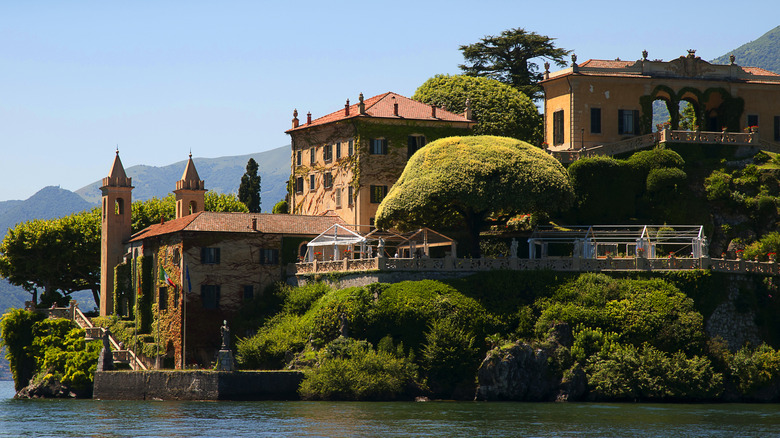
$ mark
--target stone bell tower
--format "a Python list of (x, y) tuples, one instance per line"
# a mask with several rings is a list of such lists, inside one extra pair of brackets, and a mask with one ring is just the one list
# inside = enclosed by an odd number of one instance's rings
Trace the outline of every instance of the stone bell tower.
[(174, 192), (176, 200), (175, 215), (177, 219), (197, 212), (204, 211), (204, 199), (206, 190), (204, 188), (204, 181), (200, 180), (192, 158), (191, 152), (181, 180), (176, 182), (176, 189)]
[(124, 243), (131, 237), (131, 206), (132, 200), (131, 193), (133, 188), (131, 178), (127, 177), (117, 150), (115, 158), (109, 175), (103, 179), (100, 189), (102, 193), (101, 250), (100, 315), (105, 316), (112, 314), (114, 306), (114, 268), (121, 263), (124, 252)]

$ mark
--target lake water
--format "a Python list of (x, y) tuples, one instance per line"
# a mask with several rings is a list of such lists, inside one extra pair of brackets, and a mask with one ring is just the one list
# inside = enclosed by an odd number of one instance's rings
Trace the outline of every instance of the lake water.
[(2, 381), (0, 385), (0, 437), (263, 437), (270, 436), (335, 437), (382, 437), (427, 436), (499, 437), (510, 436), (545, 437), (780, 437), (780, 405), (736, 404), (681, 405), (675, 404), (645, 404), (428, 402), (363, 403), (351, 402), (183, 402), (63, 400), (13, 400), (13, 383)]

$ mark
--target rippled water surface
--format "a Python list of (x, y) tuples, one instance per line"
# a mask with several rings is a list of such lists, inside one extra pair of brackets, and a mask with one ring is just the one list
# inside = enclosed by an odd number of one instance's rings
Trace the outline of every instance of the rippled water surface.
[(0, 382), (0, 436), (61, 437), (261, 437), (269, 436), (350, 437), (452, 436), (479, 437), (527, 436), (532, 437), (763, 437), (780, 436), (780, 405), (734, 404), (684, 405), (670, 404), (514, 403), (442, 402), (349, 403), (341, 402), (194, 402), (62, 400), (13, 400), (13, 382)]

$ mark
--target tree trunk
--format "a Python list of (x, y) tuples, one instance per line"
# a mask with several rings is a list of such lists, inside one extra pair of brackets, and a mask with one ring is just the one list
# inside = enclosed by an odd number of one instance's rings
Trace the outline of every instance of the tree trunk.
[(465, 211), (463, 215), (470, 236), (469, 251), (470, 256), (474, 258), (478, 258), (481, 256), (480, 245), (480, 231), (484, 224), (484, 220), (486, 213), (482, 212)]

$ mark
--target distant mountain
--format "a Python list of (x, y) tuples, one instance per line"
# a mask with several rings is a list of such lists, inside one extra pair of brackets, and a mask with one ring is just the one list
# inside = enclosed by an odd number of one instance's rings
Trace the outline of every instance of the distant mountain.
[(18, 223), (34, 219), (51, 219), (94, 208), (99, 204), (90, 203), (75, 193), (59, 187), (50, 186), (42, 189), (26, 200), (22, 201), (10, 201), (0, 202), (0, 240), (4, 237), (8, 229), (13, 227)]
[(758, 39), (745, 44), (711, 61), (713, 64), (729, 64), (729, 57), (732, 53), (735, 57), (735, 63), (742, 66), (760, 67), (772, 71), (776, 73), (780, 73), (780, 25), (766, 33)]
[[(205, 181), (206, 189), (221, 193), (237, 193), (241, 177), (245, 173), (247, 161), (252, 157), (259, 165), (261, 180), (261, 199), (263, 212), (270, 212), (273, 206), (286, 196), (286, 183), (290, 174), (290, 145), (259, 153), (245, 155), (214, 158), (193, 158), (200, 178)], [(140, 165), (127, 168), (126, 173), (132, 180), (134, 187), (132, 200), (146, 200), (154, 197), (161, 198), (175, 190), (175, 184), (182, 176), (186, 163), (186, 159), (173, 164), (161, 167)], [(100, 180), (75, 191), (87, 202), (100, 203)], [(106, 171), (110, 168), (107, 164)]]

